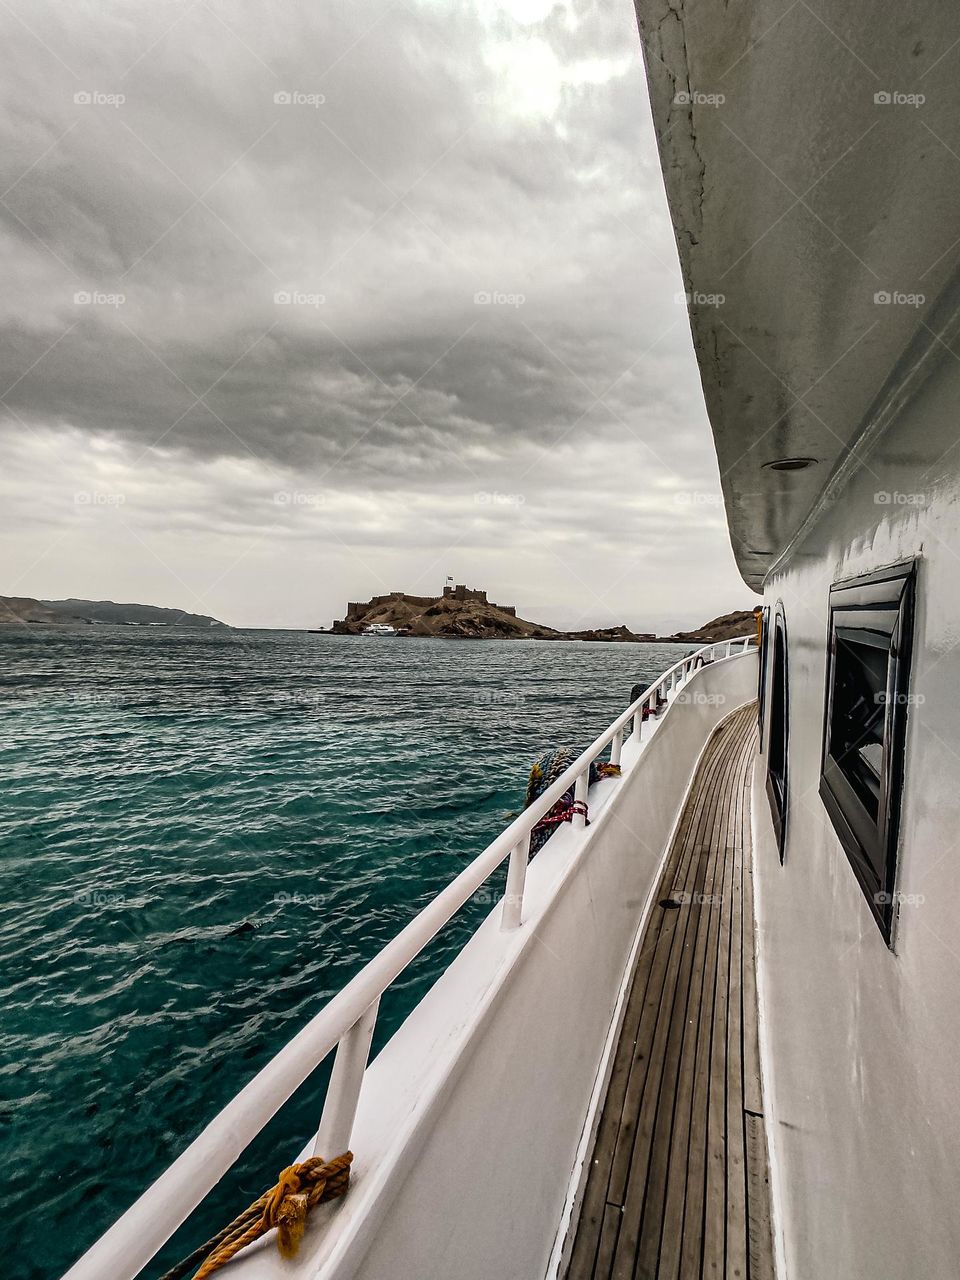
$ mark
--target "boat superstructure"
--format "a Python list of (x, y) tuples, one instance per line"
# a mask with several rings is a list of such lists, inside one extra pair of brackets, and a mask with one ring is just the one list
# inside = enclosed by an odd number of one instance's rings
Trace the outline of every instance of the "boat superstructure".
[(960, 573), (960, 456), (956, 426), (960, 394), (960, 11), (950, 2), (790, 4), (640, 0), (637, 5), (657, 134), (703, 387), (714, 435), (734, 552), (745, 579), (762, 593), (765, 621), (760, 764), (754, 778), (754, 847), (761, 1012), (771, 1067), (764, 1081), (782, 1254), (781, 1275), (801, 1280), (954, 1276), (960, 1259), (960, 1123), (955, 1100), (960, 1041), (956, 852), (960, 763)]
[[(654, 117), (735, 553), (745, 580), (762, 595), (763, 639), (707, 647), (670, 668), (278, 1054), (69, 1273), (70, 1280), (132, 1280), (317, 1064), (336, 1053), (324, 1114), (300, 1156), (355, 1153), (349, 1193), (313, 1211), (296, 1261), (281, 1260), (269, 1236), (227, 1265), (237, 1280), (463, 1280), (674, 1276), (796, 1280), (949, 1280), (960, 1257), (960, 1125), (956, 841), (960, 764), (960, 446), (960, 203), (960, 12), (945, 0), (811, 5), (802, 0), (637, 0)], [(505, 893), (466, 946), (373, 1062), (366, 1065), (379, 998), (449, 918), (505, 864)], [(571, 787), (578, 804), (528, 865), (530, 832)], [(621, 771), (589, 786), (590, 764), (604, 756)]]
[(397, 629), (391, 625), (382, 623), (373, 623), (364, 627), (360, 634), (367, 637), (382, 638), (395, 637), (398, 633)]

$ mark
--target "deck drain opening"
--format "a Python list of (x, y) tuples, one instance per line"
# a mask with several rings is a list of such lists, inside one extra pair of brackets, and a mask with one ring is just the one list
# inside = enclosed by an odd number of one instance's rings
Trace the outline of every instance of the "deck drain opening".
[(678, 910), (682, 905), (682, 903), (671, 897), (667, 897), (659, 900), (659, 906), (665, 910)]

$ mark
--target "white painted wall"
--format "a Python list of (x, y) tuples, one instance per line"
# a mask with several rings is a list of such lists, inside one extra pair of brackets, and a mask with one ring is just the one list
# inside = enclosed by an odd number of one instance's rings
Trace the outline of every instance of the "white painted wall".
[(534, 1280), (546, 1274), (606, 1037), (643, 909), (695, 762), (713, 726), (756, 694), (756, 655), (716, 662), (693, 676), (639, 751), (629, 740), (623, 754), (624, 778), (601, 782), (591, 793), (591, 824), (583, 835), (564, 826), (529, 866), (522, 928), (501, 933), (496, 909), (387, 1045), (366, 1073), (352, 1145), (356, 1156), (352, 1189), (344, 1201), (315, 1211), (297, 1265), (282, 1264), (271, 1242), (231, 1266), (238, 1280), (323, 1278), (375, 1280), (490, 1280), (490, 1276)]
[[(757, 904), (766, 1037), (772, 1071), (765, 1083), (773, 1117), (788, 1280), (950, 1278), (960, 1275), (960, 674), (960, 446), (957, 439), (960, 361), (944, 350), (932, 373), (843, 491), (765, 591), (766, 603), (784, 602), (788, 634), (790, 697), (790, 818), (784, 867), (779, 866), (763, 791), (755, 792)], [(910, 711), (898, 890), (923, 902), (902, 905), (891, 952), (881, 938), (818, 795), (825, 674), (828, 595), (831, 582), (921, 556), (911, 691), (925, 700)]]

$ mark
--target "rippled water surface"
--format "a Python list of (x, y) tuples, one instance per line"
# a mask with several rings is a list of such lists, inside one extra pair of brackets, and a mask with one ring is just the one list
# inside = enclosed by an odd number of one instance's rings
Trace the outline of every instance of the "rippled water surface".
[[(217, 632), (117, 627), (34, 629), (0, 627), (0, 964), (0, 1130), (3, 1136), (2, 1212), (8, 1246), (3, 1273), (12, 1280), (57, 1276), (111, 1222), (278, 1048), (505, 825), (506, 814), (520, 806), (530, 763), (541, 749), (564, 742), (583, 748), (625, 707), (632, 683), (650, 679), (686, 651), (676, 646), (375, 640), (280, 632)], [(322, 1067), (295, 1097), (163, 1256), (170, 1263), (258, 1195), (316, 1126), (326, 1078)], [(491, 907), (472, 901), (383, 998), (374, 1048), (381, 1046)]]

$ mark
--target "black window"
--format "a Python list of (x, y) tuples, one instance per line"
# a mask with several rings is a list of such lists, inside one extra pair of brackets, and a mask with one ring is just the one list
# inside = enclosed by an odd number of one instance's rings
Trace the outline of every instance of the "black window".
[(890, 941), (894, 916), (897, 836), (903, 776), (915, 583), (915, 565), (903, 565), (832, 587), (830, 595), (829, 645), (823, 753), (820, 794), (865, 897), (886, 940)]
[(760, 645), (758, 657), (758, 728), (762, 739), (764, 724), (766, 684), (770, 644), (770, 606), (765, 606), (762, 610), (759, 623), (760, 637)]
[(784, 856), (787, 816), (787, 791), (789, 716), (786, 625), (782, 602), (778, 602), (768, 643), (769, 653), (770, 703), (765, 753), (767, 762), (766, 786), (781, 862)]

